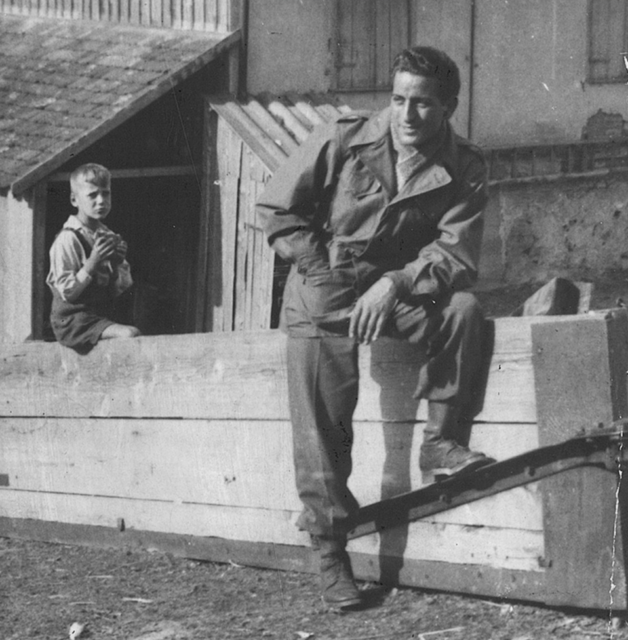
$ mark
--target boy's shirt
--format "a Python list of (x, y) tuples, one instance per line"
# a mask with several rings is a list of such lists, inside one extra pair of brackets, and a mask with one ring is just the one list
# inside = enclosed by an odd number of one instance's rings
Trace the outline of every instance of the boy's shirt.
[[(117, 276), (113, 284), (114, 295), (119, 295), (130, 287), (133, 283), (129, 264), (125, 259), (120, 263), (115, 271), (108, 261), (100, 264), (93, 277), (83, 268), (87, 260), (87, 256), (79, 240), (74, 232), (61, 232), (54, 241), (50, 251), (50, 259), (51, 267), (46, 282), (51, 289), (55, 288), (66, 302), (74, 302), (94, 279), (99, 286), (107, 286), (116, 271)], [(81, 224), (76, 215), (70, 215), (62, 229), (78, 229), (89, 245), (93, 247), (95, 240), (95, 235), (98, 230), (111, 231), (103, 223), (99, 223), (99, 227), (93, 231)]]

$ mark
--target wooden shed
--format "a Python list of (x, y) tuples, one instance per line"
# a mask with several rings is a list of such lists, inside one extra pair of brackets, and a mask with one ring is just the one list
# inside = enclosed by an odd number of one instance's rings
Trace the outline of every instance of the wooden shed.
[(203, 95), (236, 88), (240, 33), (235, 24), (231, 30), (209, 30), (199, 31), (142, 27), (129, 20), (100, 22), (34, 17), (28, 13), (33, 7), (25, 3), (19, 15), (0, 14), (0, 277), (0, 342), (51, 338), (47, 320), (51, 297), (44, 281), (48, 270), (48, 248), (73, 209), (69, 200), (69, 173), (83, 162), (98, 162), (110, 168), (113, 178), (113, 208), (107, 222), (129, 242), (129, 257), (138, 287), (144, 294), (146, 312), (158, 305), (160, 313), (144, 313), (144, 332), (156, 334), (194, 332), (196, 290), (206, 285), (196, 277), (200, 223), (205, 216), (202, 199), (206, 173), (203, 163)]
[(264, 94), (239, 101), (228, 95), (209, 97), (207, 103), (208, 137), (204, 147), (210, 156), (206, 163), (209, 173), (207, 182), (206, 209), (211, 212), (202, 231), (204, 252), (200, 256), (199, 277), (207, 282), (198, 304), (197, 331), (237, 331), (276, 328), (283, 280), (287, 274), (287, 268), (272, 252), (257, 219), (255, 203), (269, 177), (307, 137), (315, 126), (338, 118), (349, 107), (338, 103), (331, 94), (287, 94), (280, 96)]

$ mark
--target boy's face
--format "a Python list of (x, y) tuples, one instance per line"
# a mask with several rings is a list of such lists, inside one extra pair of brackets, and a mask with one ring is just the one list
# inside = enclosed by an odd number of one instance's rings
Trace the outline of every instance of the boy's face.
[(96, 184), (90, 177), (81, 176), (72, 184), (71, 201), (72, 205), (78, 209), (77, 215), (80, 221), (88, 225), (94, 225), (97, 221), (102, 221), (109, 215), (111, 208), (111, 189), (109, 181), (100, 181)]
[(455, 110), (458, 100), (454, 98), (445, 102), (441, 100), (438, 90), (438, 83), (435, 78), (416, 75), (406, 71), (398, 71), (393, 78), (393, 87), (391, 99), (391, 125), (394, 129), (400, 142), (405, 145), (418, 147), (427, 142), (439, 132), (445, 120), (449, 119)]

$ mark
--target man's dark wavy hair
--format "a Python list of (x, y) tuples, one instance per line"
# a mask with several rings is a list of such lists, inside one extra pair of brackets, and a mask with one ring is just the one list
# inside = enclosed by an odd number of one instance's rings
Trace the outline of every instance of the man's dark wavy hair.
[(461, 85), (459, 69), (455, 62), (444, 52), (435, 48), (427, 46), (416, 46), (402, 51), (395, 57), (392, 67), (391, 76), (393, 80), (397, 72), (405, 71), (417, 75), (435, 78), (438, 82), (440, 99), (445, 102), (458, 96)]

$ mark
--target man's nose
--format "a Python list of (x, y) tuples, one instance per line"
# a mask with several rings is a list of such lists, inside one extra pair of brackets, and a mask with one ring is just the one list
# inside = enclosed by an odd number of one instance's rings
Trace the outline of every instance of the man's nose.
[(404, 106), (403, 111), (403, 117), (406, 122), (410, 122), (414, 121), (417, 117), (417, 110), (411, 102), (407, 102)]

